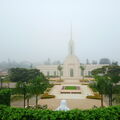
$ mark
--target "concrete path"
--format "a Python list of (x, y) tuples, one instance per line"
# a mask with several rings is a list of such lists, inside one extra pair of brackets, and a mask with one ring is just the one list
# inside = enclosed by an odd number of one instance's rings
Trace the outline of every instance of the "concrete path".
[(67, 84), (69, 86), (80, 86), (81, 92), (81, 94), (61, 94), (60, 92), (62, 88), (64, 85), (55, 85), (50, 92), (50, 94), (54, 95), (57, 97), (54, 99), (86, 99), (86, 96), (91, 95), (93, 95), (92, 90), (91, 92), (90, 87), (89, 89), (87, 85), (81, 85), (69, 84), (71, 85)]
[[(67, 106), (71, 109), (82, 109), (82, 110), (87, 109), (91, 109), (95, 106), (94, 105), (98, 107), (102, 106), (101, 105), (101, 104), (100, 100), (85, 99), (67, 99)], [(39, 104), (44, 105), (48, 105), (48, 108), (52, 110), (56, 110), (56, 107), (57, 109), (60, 104), (61, 99), (45, 99), (43, 100), (39, 100)]]
[[(62, 88), (64, 85), (59, 85), (55, 85), (50, 92), (50, 94), (54, 95), (57, 97), (54, 99), (47, 99), (39, 100), (39, 104), (44, 105), (48, 105), (48, 108), (54, 110), (60, 105), (60, 101), (63, 99), (67, 100), (68, 107), (71, 109), (90, 109), (94, 107), (94, 105), (98, 107), (102, 106), (101, 105), (101, 101), (99, 100), (87, 99), (86, 96), (91, 95), (93, 95), (93, 93), (90, 88), (86, 85), (82, 85), (78, 84), (80, 85), (71, 84), (67, 84), (69, 86), (80, 86), (81, 90), (81, 94), (61, 94), (60, 92)], [(65, 83), (65, 87), (66, 85)]]

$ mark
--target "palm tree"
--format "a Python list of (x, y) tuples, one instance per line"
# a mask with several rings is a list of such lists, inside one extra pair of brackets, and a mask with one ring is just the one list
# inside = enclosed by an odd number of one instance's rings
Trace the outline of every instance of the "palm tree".
[[(113, 99), (113, 94), (120, 94), (118, 93), (120, 90), (120, 85), (118, 84), (120, 80), (120, 66), (116, 66), (110, 65), (112, 66), (105, 66), (101, 68), (94, 70), (92, 72), (93, 75), (96, 75), (100, 77), (101, 75), (101, 78), (104, 78), (103, 82), (102, 80), (100, 81), (102, 81), (101, 84), (101, 90), (104, 89), (104, 95), (108, 96), (109, 98), (109, 105), (112, 106), (112, 104), (114, 97)], [(104, 85), (102, 85), (103, 84), (104, 82)]]
[(32, 96), (33, 96), (32, 85), (31, 83), (22, 82), (18, 82), (16, 85), (16, 93), (21, 94), (24, 96), (24, 108), (26, 105), (25, 101), (27, 101), (27, 107), (29, 107), (29, 101)]
[(84, 76), (85, 66), (81, 65), (80, 67), (83, 79), (84, 81)]
[(27, 107), (29, 107), (29, 102), (31, 97), (33, 96), (32, 85), (33, 84), (29, 83), (27, 85), (27, 94), (26, 95)]
[(106, 76), (95, 76), (95, 80), (97, 80), (93, 83), (91, 83), (91, 85), (95, 90), (96, 88), (96, 92), (97, 90), (101, 96), (101, 107), (103, 107), (104, 106), (103, 101), (103, 96), (106, 92), (107, 83), (106, 85), (107, 80)]
[(61, 79), (62, 69), (63, 69), (61, 65), (58, 65), (58, 68), (57, 68), (60, 74), (60, 81)]
[(39, 95), (43, 93), (46, 89), (48, 86), (49, 82), (48, 81), (42, 73), (41, 74), (41, 75), (36, 77), (35, 79), (31, 81), (32, 85), (32, 91), (33, 93), (36, 97), (36, 108), (38, 105), (38, 99)]
[(18, 82), (16, 85), (16, 93), (21, 94), (24, 96), (24, 109), (26, 104), (25, 103), (27, 92), (27, 87), (25, 82)]

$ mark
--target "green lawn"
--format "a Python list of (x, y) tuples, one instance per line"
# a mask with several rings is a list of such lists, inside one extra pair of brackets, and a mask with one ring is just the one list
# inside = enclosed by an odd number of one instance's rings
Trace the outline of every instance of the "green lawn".
[(65, 90), (77, 90), (77, 87), (75, 86), (65, 86)]

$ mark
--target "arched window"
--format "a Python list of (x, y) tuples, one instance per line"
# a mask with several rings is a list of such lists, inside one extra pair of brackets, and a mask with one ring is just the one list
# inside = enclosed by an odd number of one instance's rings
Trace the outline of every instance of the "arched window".
[(74, 76), (74, 72), (73, 69), (70, 69), (70, 77), (73, 77)]

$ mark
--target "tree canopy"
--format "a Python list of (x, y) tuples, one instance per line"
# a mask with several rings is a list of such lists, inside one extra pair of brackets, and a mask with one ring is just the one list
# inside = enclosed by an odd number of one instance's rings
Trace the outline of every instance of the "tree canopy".
[(40, 75), (40, 71), (36, 69), (32, 69), (20, 68), (11, 68), (9, 71), (9, 77), (11, 81), (16, 82), (22, 81), (23, 82), (28, 82), (30, 80), (35, 79), (35, 77)]
[(36, 97), (36, 107), (38, 104), (38, 96), (44, 92), (47, 88), (49, 84), (48, 78), (47, 80), (46, 78), (41, 72), (40, 76), (38, 76), (33, 80), (31, 81), (32, 87), (32, 91), (33, 93)]
[(96, 87), (100, 94), (102, 90), (102, 94), (107, 95), (109, 98), (109, 105), (112, 105), (113, 98), (113, 94), (118, 94), (118, 91), (120, 91), (120, 85), (118, 84), (120, 81), (120, 66), (110, 65), (112, 66), (105, 66), (101, 68), (96, 69), (92, 71), (92, 75), (94, 76), (96, 81), (97, 87)]

